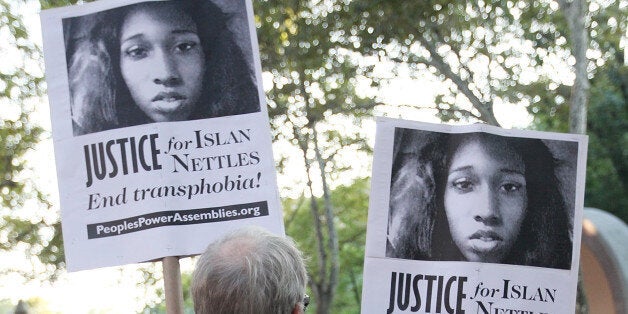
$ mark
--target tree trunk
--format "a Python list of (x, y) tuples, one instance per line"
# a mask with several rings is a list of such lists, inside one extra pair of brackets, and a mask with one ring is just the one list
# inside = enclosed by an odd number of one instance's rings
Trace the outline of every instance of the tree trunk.
[(570, 2), (566, 0), (559, 0), (560, 7), (563, 11), (565, 17), (570, 31), (570, 38), (572, 50), (572, 54), (575, 59), (575, 80), (572, 89), (570, 103), (570, 133), (586, 134), (587, 112), (587, 108), (590, 86), (587, 70), (588, 61), (586, 55), (589, 43), (589, 38), (585, 24), (585, 14), (589, 4), (584, 0), (574, 0)]
[[(586, 134), (587, 122), (587, 108), (590, 86), (588, 78), (587, 67), (588, 61), (586, 55), (589, 43), (589, 37), (585, 25), (585, 14), (589, 4), (584, 0), (557, 0), (563, 12), (569, 28), (572, 53), (575, 59), (575, 80), (572, 88), (570, 100), (569, 129), (570, 133)], [(576, 313), (581, 314), (587, 314), (589, 311), (580, 270), (577, 290)]]
[(326, 280), (327, 284), (323, 287), (325, 302), (325, 307), (321, 306), (317, 308), (317, 314), (324, 314), (331, 313), (331, 309), (332, 301), (334, 297), (338, 281), (339, 263), (339, 252), (338, 239), (335, 226), (333, 208), (325, 171), (326, 166), (326, 162), (322, 155), (318, 145), (318, 135), (316, 129), (316, 125), (312, 125), (313, 134), (313, 138), (315, 155), (319, 166), (323, 190), (323, 194), (325, 221), (328, 239), (328, 247), (330, 256), (329, 265), (329, 278)]
[[(338, 281), (339, 265), (339, 252), (338, 239), (335, 226), (333, 208), (330, 196), (330, 192), (325, 173), (326, 162), (319, 148), (315, 122), (311, 128), (313, 133), (311, 139), (303, 135), (298, 128), (293, 127), (293, 133), (298, 142), (302, 152), (307, 174), (307, 185), (310, 192), (310, 207), (313, 219), (318, 251), (318, 271), (316, 276), (310, 276), (309, 281), (309, 285), (312, 290), (317, 314), (327, 314), (331, 313), (331, 308)], [(322, 213), (314, 194), (313, 187), (313, 181), (310, 174), (312, 167), (311, 160), (307, 157), (307, 153), (310, 148), (310, 144), (312, 144), (320, 171), (323, 189), (323, 209)], [(326, 233), (327, 241), (325, 238)]]
[[(327, 278), (326, 270), (327, 253), (324, 246), (324, 238), (318, 205), (318, 204), (314, 195), (312, 178), (310, 174), (311, 166), (310, 160), (307, 156), (307, 152), (309, 148), (309, 143), (305, 137), (301, 133), (297, 127), (293, 127), (293, 133), (303, 154), (303, 159), (305, 164), (307, 179), (307, 186), (310, 193), (310, 208), (314, 224), (314, 229), (316, 237), (316, 241), (318, 250), (318, 271), (317, 278)], [(325, 284), (310, 274), (308, 281), (310, 287), (313, 293), (314, 299), (318, 308), (321, 304), (325, 303), (324, 290), (323, 288)]]

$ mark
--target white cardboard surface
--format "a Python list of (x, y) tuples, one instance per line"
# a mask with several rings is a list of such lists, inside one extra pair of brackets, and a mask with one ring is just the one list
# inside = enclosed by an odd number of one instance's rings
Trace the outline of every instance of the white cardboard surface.
[[(73, 135), (72, 114), (62, 20), (141, 2), (141, 0), (111, 0), (44, 11), (41, 15), (46, 69), (61, 206), (62, 223), (67, 267), (68, 271), (74, 271), (153, 260), (167, 256), (187, 256), (201, 253), (210, 242), (225, 232), (243, 225), (258, 225), (278, 234), (284, 234), (283, 224), (271, 143), (270, 127), (263, 93), (257, 40), (253, 23), (252, 5), (248, 0), (230, 4), (230, 9), (239, 8), (241, 15), (236, 21), (246, 23), (232, 28), (243, 31), (236, 37), (250, 41), (238, 44), (252, 50), (248, 52), (251, 65), (254, 69), (260, 108), (259, 112), (186, 121), (153, 123), (118, 128), (77, 136)], [(92, 162), (90, 162), (92, 183), (88, 184), (88, 161), (103, 148), (107, 167), (107, 176), (101, 180), (96, 179)], [(133, 157), (137, 158), (139, 172), (132, 171)], [(122, 174), (122, 159), (126, 159), (128, 174)], [(144, 153), (144, 163), (149, 167), (142, 167), (140, 152)], [(131, 141), (135, 142), (136, 155), (132, 153)], [(126, 151), (125, 157), (120, 151), (123, 145)]]
[[(374, 155), (371, 194), (368, 218), (363, 290), (362, 295), (362, 313), (573, 313), (575, 309), (576, 291), (579, 262), (582, 214), (584, 194), (587, 138), (581, 135), (510, 130), (479, 124), (463, 126), (440, 125), (384, 118), (378, 118)], [(507, 137), (541, 138), (555, 155), (572, 163), (565, 172), (574, 180), (561, 180), (561, 185), (573, 185), (562, 188), (570, 218), (572, 248), (570, 266), (566, 269), (525, 265), (517, 265), (459, 260), (417, 259), (387, 256), (387, 245), (395, 235), (396, 225), (389, 217), (391, 205), (391, 183), (394, 164), (394, 154), (401, 152), (417, 153), (418, 149), (408, 146), (395, 149), (395, 130), (403, 129), (414, 136), (414, 144), (421, 146), (423, 141), (428, 141), (428, 135), (443, 133), (487, 132)], [(443, 244), (434, 242), (433, 248)]]

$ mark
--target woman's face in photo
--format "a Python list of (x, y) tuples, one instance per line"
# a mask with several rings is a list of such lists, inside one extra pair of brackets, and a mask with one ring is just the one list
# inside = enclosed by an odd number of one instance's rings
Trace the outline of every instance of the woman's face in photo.
[(120, 64), (122, 76), (135, 103), (150, 119), (156, 122), (185, 120), (189, 118), (200, 97), (205, 69), (205, 58), (196, 26), (190, 16), (175, 6), (166, 3), (162, 4), (137, 7), (127, 14), (123, 22), (120, 35)]
[(527, 203), (525, 167), (521, 157), (504, 142), (499, 142), (494, 145), (488, 144), (478, 139), (473, 139), (459, 146), (452, 159), (448, 174), (444, 197), (444, 206), (452, 238), (467, 261), (500, 263), (510, 251), (517, 238), (526, 211)]

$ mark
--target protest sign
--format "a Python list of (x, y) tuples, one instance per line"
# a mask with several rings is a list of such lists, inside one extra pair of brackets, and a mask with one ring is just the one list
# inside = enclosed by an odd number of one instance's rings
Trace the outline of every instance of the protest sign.
[(61, 206), (62, 224), (67, 267), (71, 271), (152, 260), (168, 256), (182, 256), (200, 254), (210, 241), (225, 232), (243, 225), (255, 224), (280, 234), (284, 232), (278, 195), (268, 116), (261, 84), (261, 69), (253, 21), (252, 4), (248, 1), (164, 1), (112, 0), (48, 10), (41, 14), (46, 69)]
[(574, 313), (580, 246), (587, 136), (503, 129), (481, 124), (462, 126), (440, 125), (380, 118), (377, 126), (371, 194), (368, 219), (362, 309), (367, 313)]

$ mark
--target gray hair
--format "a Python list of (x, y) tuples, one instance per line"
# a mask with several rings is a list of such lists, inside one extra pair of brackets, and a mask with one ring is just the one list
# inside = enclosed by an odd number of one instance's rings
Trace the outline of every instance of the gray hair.
[(293, 240), (275, 235), (257, 227), (247, 227), (235, 231), (209, 245), (198, 261), (193, 275), (191, 290), (196, 314), (221, 313), (257, 313), (280, 314), (291, 313), (297, 303), (304, 299), (307, 276), (301, 252), (297, 249)]

